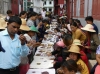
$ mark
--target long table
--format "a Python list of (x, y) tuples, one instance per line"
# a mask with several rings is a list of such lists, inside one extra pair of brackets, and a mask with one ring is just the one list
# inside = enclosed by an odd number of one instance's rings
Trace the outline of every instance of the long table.
[[(52, 52), (53, 51), (53, 46), (55, 41), (52, 41), (52, 38), (53, 38), (51, 35), (48, 36), (49, 37), (49, 40), (43, 40), (41, 44), (37, 49), (36, 53), (35, 52), (34, 59), (30, 65), (30, 69), (28, 70), (27, 74), (42, 74), (42, 72), (48, 72), (48, 73), (46, 73), (46, 74), (55, 74), (55, 69), (53, 68), (53, 62), (54, 60), (53, 60), (55, 57), (54, 56), (47, 56), (47, 54), (48, 52)], [(51, 37), (51, 40), (50, 40), (50, 37)], [(51, 29), (51, 28), (50, 28)], [(48, 38), (47, 39), (48, 39)], [(51, 41), (52, 41), (52, 42)], [(45, 73), (44, 74), (45, 74)]]

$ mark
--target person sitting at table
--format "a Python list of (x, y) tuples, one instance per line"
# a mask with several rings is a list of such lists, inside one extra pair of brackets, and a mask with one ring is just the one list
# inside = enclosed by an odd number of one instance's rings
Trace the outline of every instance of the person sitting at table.
[(57, 28), (55, 28), (54, 31), (54, 37), (56, 40), (56, 42), (59, 41), (59, 40), (61, 36), (60, 30)]
[(66, 34), (67, 33), (67, 29), (65, 27), (65, 23), (63, 22), (61, 26), (61, 29), (59, 30), (63, 30)]
[(30, 64), (33, 60), (33, 57), (35, 53), (35, 47), (39, 46), (41, 44), (38, 42), (35, 41), (37, 40), (33, 40), (32, 37), (35, 36), (36, 33), (39, 33), (38, 29), (34, 26), (31, 26), (30, 29), (30, 31), (29, 31), (25, 34), (24, 35), (26, 38), (28, 45), (29, 46), (31, 50), (30, 51), (30, 55), (28, 55), (29, 61)]
[(81, 56), (80, 49), (77, 45), (71, 45), (70, 49), (68, 50), (69, 54), (69, 57), (66, 58), (66, 60), (72, 59), (76, 61), (77, 63), (78, 66), (79, 64), (79, 70), (77, 70), (81, 72), (81, 74), (89, 74), (89, 72), (88, 68), (85, 63), (81, 60)]
[[(29, 68), (29, 61), (28, 56), (24, 56), (26, 57), (21, 57), (20, 69), (20, 73), (18, 74), (26, 74)], [(25, 19), (21, 19), (22, 23), (20, 27), (20, 32), (19, 30), (20, 34), (18, 35), (23, 34), (24, 34), (28, 32), (29, 30), (30, 32), (30, 28), (26, 25), (26, 20)], [(27, 39), (26, 42), (28, 44), (26, 44), (30, 49), (31, 43), (27, 42)], [(30, 39), (30, 38), (29, 37), (29, 39)], [(29, 53), (28, 54), (29, 56)]]
[(62, 51), (65, 47), (65, 45), (62, 40), (60, 41), (58, 41), (58, 42), (54, 44), (54, 51), (50, 53), (51, 52), (47, 53), (48, 56), (55, 55), (57, 57), (56, 60), (56, 61), (59, 60), (57, 61), (62, 61)]
[(85, 39), (86, 41), (86, 36), (84, 32), (79, 28), (76, 22), (73, 22), (71, 25), (72, 34), (72, 38), (74, 39), (78, 39), (82, 42), (80, 43), (84, 43)]
[(47, 19), (43, 19), (42, 22), (42, 24), (38, 30), (40, 33), (38, 35), (39, 41), (42, 41), (44, 37), (45, 34), (49, 34), (46, 32), (45, 33), (46, 29), (46, 25), (48, 24), (48, 20)]
[(57, 70), (57, 74), (76, 74), (78, 69), (78, 65), (77, 65), (76, 61), (75, 61), (71, 59), (70, 59), (66, 61), (62, 64), (62, 66)]

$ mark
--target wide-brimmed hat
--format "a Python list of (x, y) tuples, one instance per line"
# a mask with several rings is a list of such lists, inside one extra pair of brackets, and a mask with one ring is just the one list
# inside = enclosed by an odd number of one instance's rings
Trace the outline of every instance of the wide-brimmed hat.
[(79, 39), (74, 39), (72, 45), (76, 45), (83, 46), (80, 41)]
[(33, 31), (39, 33), (38, 29), (34, 26), (31, 26), (30, 29), (30, 31)]
[(0, 14), (0, 18), (6, 18), (6, 15)]
[(86, 26), (80, 29), (91, 32), (97, 32), (93, 29), (95, 28), (90, 24), (86, 24)]
[(0, 30), (6, 29), (0, 21)]
[(80, 54), (80, 48), (76, 45), (72, 45), (68, 51), (69, 52), (76, 53)]
[(21, 19), (22, 23), (20, 27), (20, 29), (26, 31), (30, 31), (30, 28), (28, 27), (25, 19)]
[(0, 23), (2, 26), (3, 27), (7, 27), (7, 22), (2, 18), (0, 18)]

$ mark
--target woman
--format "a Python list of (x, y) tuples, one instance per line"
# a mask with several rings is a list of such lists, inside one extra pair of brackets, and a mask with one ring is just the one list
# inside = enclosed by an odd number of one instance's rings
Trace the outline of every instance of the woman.
[(29, 27), (34, 26), (35, 26), (34, 21), (35, 21), (37, 17), (37, 13), (33, 12), (29, 12), (31, 13), (28, 13), (27, 18), (28, 16), (27, 20), (27, 24)]
[(76, 19), (75, 22), (76, 22), (78, 27), (81, 28), (83, 27), (81, 24), (80, 20)]
[(88, 68), (85, 63), (81, 60), (80, 48), (78, 46), (74, 45), (72, 45), (68, 51), (69, 53), (69, 58), (68, 56), (66, 60), (71, 59), (75, 60), (77, 63), (79, 70), (77, 70), (81, 72), (81, 74), (89, 74), (89, 72)]
[(85, 53), (87, 54), (89, 55), (87, 55), (89, 59), (95, 59), (97, 46), (99, 46), (100, 42), (97, 34), (95, 30), (94, 31), (94, 27), (90, 24), (88, 24), (84, 27), (80, 29), (84, 30), (86, 33), (87, 39), (87, 43), (85, 45), (85, 49), (86, 47)]
[(81, 55), (82, 53), (81, 58), (87, 66), (90, 71), (88, 60), (87, 56), (82, 49), (84, 49), (84, 47), (81, 43), (80, 40), (76, 39), (74, 40), (73, 41), (72, 45), (78, 45), (76, 46), (80, 47), (81, 50), (80, 51)]
[(27, 13), (26, 11), (22, 11), (20, 14), (20, 18), (22, 19), (26, 19)]
[(60, 68), (57, 70), (58, 74), (76, 74), (78, 66), (76, 62), (74, 60), (70, 59), (66, 61), (62, 64), (61, 68)]
[(84, 32), (83, 33), (81, 29), (78, 29), (80, 28), (76, 25), (78, 24), (74, 22), (71, 24), (72, 35), (73, 39), (78, 39), (82, 42), (80, 43), (84, 43), (85, 39), (86, 41), (86, 36)]

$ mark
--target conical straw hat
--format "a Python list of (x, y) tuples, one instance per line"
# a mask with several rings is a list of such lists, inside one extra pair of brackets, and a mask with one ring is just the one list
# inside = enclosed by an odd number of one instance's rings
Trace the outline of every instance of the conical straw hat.
[(80, 48), (76, 45), (72, 45), (68, 51), (69, 52), (77, 53), (80, 54)]
[(20, 29), (26, 31), (30, 31), (30, 28), (27, 26), (26, 21), (25, 19), (21, 19), (22, 21), (22, 26), (21, 24)]
[(80, 29), (91, 32), (97, 32), (93, 29), (95, 28), (90, 24), (86, 24), (86, 26)]

